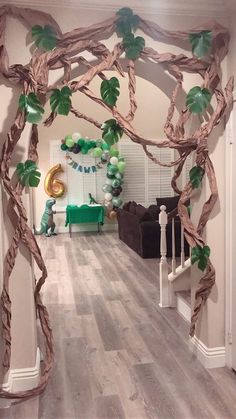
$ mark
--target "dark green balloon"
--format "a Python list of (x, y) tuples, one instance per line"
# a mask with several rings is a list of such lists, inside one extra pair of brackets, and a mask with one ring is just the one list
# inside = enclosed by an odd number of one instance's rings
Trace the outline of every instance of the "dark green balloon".
[(69, 149), (68, 148), (66, 144), (64, 143), (62, 143), (60, 147), (61, 149), (61, 150), (65, 151)]
[(85, 140), (82, 138), (80, 138), (77, 142), (78, 146), (79, 144), (81, 148), (85, 145)]
[(112, 182), (112, 187), (115, 188), (119, 187), (121, 185), (121, 181), (118, 179), (114, 179)]
[(109, 164), (108, 168), (107, 172), (108, 170), (111, 174), (115, 175), (118, 171), (118, 167), (114, 165), (110, 165)]
[(114, 175), (107, 172), (106, 176), (107, 176), (108, 179), (113, 179), (116, 177)]

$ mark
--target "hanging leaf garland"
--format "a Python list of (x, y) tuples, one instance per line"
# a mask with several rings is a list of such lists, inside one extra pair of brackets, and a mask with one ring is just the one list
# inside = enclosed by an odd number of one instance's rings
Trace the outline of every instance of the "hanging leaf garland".
[(101, 96), (105, 103), (110, 106), (115, 106), (119, 95), (120, 95), (120, 90), (119, 92), (120, 85), (119, 81), (116, 77), (113, 77), (109, 80), (103, 80), (100, 88)]
[(192, 248), (191, 257), (191, 263), (192, 265), (197, 262), (198, 262), (198, 268), (202, 271), (204, 271), (206, 269), (208, 261), (208, 259), (210, 255), (210, 247), (206, 245), (205, 247), (196, 246)]
[(194, 55), (200, 58), (204, 56), (209, 52), (212, 42), (212, 32), (210, 31), (205, 31), (207, 30), (196, 33), (190, 33), (189, 36), (189, 40), (191, 44), (192, 48), (192, 51)]
[(102, 137), (107, 144), (111, 146), (112, 145), (118, 142), (121, 137), (122, 137), (123, 133), (123, 131), (120, 126), (115, 119), (109, 119), (103, 123), (102, 128), (103, 132)]
[(68, 115), (71, 108), (71, 100), (72, 92), (68, 86), (64, 86), (61, 90), (59, 89), (54, 89), (52, 94), (51, 95), (50, 100), (50, 104), (52, 112), (57, 112), (58, 114), (67, 116)]
[(26, 112), (26, 120), (31, 123), (36, 124), (37, 124), (42, 120), (42, 116), (44, 112), (44, 110), (39, 99), (35, 93), (32, 92), (27, 95), (21, 94), (20, 98), (19, 99), (19, 108), (25, 110)]
[(139, 59), (138, 58), (145, 46), (145, 42), (144, 38), (139, 36), (137, 37), (135, 37), (132, 33), (128, 33), (127, 35), (126, 33), (123, 39), (123, 43), (125, 50), (126, 54), (126, 58), (133, 60)]
[(201, 183), (205, 172), (203, 168), (199, 166), (193, 166), (189, 173), (190, 177), (190, 181), (192, 185), (193, 188), (195, 189), (199, 187)]
[(57, 44), (57, 34), (53, 27), (49, 25), (46, 25), (43, 27), (39, 25), (36, 25), (32, 27), (32, 37), (36, 38), (35, 41), (36, 46), (46, 50), (51, 50), (55, 48)]
[(191, 89), (187, 95), (186, 101), (186, 105), (190, 112), (194, 114), (199, 114), (203, 112), (209, 105), (211, 100), (212, 95), (210, 91), (208, 89), (199, 87), (200, 86), (196, 86)]
[(17, 166), (16, 171), (22, 185), (27, 186), (33, 187), (37, 187), (39, 185), (41, 174), (38, 170), (38, 168), (35, 162), (31, 160), (26, 160), (25, 163), (19, 163)]
[(134, 15), (132, 9), (128, 8), (129, 7), (126, 7), (122, 8), (116, 13), (119, 17), (116, 23), (116, 29), (118, 36), (123, 36), (134, 31), (134, 33), (137, 29), (139, 25), (140, 19), (138, 15)]

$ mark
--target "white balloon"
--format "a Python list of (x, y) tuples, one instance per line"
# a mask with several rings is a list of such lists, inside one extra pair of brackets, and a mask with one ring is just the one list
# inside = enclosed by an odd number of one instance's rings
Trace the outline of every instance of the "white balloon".
[(113, 197), (111, 193), (106, 193), (104, 196), (106, 201), (111, 201)]
[(76, 141), (81, 138), (81, 134), (77, 132), (76, 132), (72, 134), (72, 138), (75, 142)]
[[(118, 163), (118, 158), (116, 157), (112, 157), (111, 156), (110, 161), (111, 164), (116, 166)], [(73, 136), (72, 137), (73, 139)]]
[(112, 185), (113, 179), (111, 179), (107, 178), (105, 183), (109, 185)]

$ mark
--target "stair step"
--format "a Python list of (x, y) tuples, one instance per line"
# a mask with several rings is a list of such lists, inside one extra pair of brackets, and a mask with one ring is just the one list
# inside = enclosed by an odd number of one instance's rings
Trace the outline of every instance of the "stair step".
[(179, 314), (188, 322), (190, 323), (191, 319), (191, 291), (189, 290), (185, 291), (180, 291), (176, 292), (176, 309)]

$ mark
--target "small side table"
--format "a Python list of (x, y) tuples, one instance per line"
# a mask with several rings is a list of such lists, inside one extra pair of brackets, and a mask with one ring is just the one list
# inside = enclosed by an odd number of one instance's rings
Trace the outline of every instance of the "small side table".
[(104, 209), (101, 205), (97, 204), (91, 205), (84, 204), (80, 206), (74, 205), (68, 205), (66, 208), (66, 220), (65, 225), (66, 227), (69, 223), (69, 230), (70, 236), (71, 238), (72, 230), (72, 224), (97, 223), (98, 227), (98, 232), (100, 232), (101, 227), (104, 223), (104, 217), (105, 213)]

